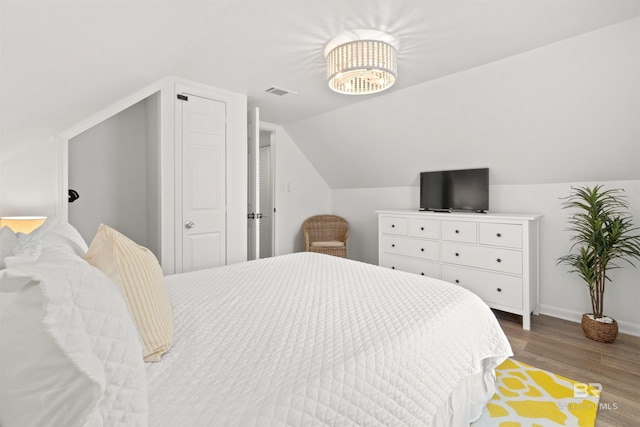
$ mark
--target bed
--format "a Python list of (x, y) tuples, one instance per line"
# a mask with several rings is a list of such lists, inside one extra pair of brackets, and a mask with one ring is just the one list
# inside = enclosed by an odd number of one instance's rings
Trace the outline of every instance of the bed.
[[(459, 426), (477, 418), (494, 391), (494, 368), (513, 353), (507, 340), (489, 308), (478, 297), (464, 289), (442, 281), (321, 254), (298, 253), (165, 277), (164, 282), (173, 313), (174, 342), (158, 363), (143, 363), (127, 354), (128, 370), (102, 382), (117, 383), (107, 403), (104, 397), (96, 401), (101, 422), (85, 414), (77, 425), (224, 426), (380, 425)], [(9, 262), (16, 267), (2, 271), (0, 291), (19, 270), (34, 275), (28, 263)], [(58, 277), (69, 277), (69, 271), (84, 268), (75, 257), (73, 268)], [(0, 424), (5, 425), (7, 406), (0, 406)], [(56, 254), (47, 268), (62, 268)], [(117, 395), (126, 383), (126, 400)], [(137, 377), (141, 365), (144, 379)], [(67, 285), (56, 283), (56, 291)], [(0, 399), (9, 393), (0, 390)]]

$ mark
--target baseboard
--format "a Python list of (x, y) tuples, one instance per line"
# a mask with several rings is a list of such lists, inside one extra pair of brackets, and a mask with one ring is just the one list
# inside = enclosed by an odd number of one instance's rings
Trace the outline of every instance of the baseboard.
[[(579, 323), (583, 313), (567, 309), (544, 304), (540, 304), (539, 307), (540, 313), (546, 315)], [(619, 332), (640, 337), (640, 324), (624, 321), (616, 319), (619, 328)]]

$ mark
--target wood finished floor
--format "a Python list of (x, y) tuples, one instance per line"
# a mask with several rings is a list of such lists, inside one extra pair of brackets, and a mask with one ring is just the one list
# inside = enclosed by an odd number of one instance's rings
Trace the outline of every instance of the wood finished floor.
[(597, 382), (603, 385), (595, 427), (640, 426), (640, 338), (620, 333), (613, 344), (599, 343), (584, 337), (580, 324), (542, 315), (532, 317), (531, 331), (522, 330), (521, 317), (497, 311), (496, 315), (511, 344), (515, 359), (534, 366), (584, 383)]

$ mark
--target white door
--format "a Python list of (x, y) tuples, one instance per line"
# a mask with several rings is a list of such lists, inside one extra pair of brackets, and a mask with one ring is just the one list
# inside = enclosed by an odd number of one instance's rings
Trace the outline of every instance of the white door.
[(226, 103), (192, 95), (183, 94), (178, 100), (177, 136), (181, 140), (179, 145), (182, 149), (182, 198), (179, 228), (181, 232), (181, 249), (176, 257), (178, 271), (184, 272), (218, 266), (226, 264), (226, 163), (225, 159), (226, 141)]
[(260, 186), (259, 153), (260, 140), (259, 117), (259, 109), (257, 108), (248, 112), (248, 210), (247, 208), (248, 215), (248, 246), (247, 244), (248, 252), (247, 259), (252, 260), (259, 259), (260, 237)]

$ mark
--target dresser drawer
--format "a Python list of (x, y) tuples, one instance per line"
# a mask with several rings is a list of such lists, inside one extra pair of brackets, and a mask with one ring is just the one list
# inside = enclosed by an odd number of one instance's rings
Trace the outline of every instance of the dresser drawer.
[(440, 264), (436, 262), (426, 261), (383, 252), (381, 266), (401, 271), (408, 272), (439, 279), (440, 277)]
[(476, 222), (458, 221), (442, 221), (441, 224), (442, 240), (470, 243), (476, 243), (477, 239)]
[(442, 279), (449, 282), (459, 285), (473, 292), (489, 304), (495, 304), (519, 309), (523, 308), (522, 297), (523, 282), (521, 277), (509, 276), (496, 273), (475, 270), (459, 267), (447, 265), (442, 265)]
[(518, 224), (485, 223), (484, 223), (479, 223), (479, 243), (487, 245), (499, 246), (522, 249), (522, 226)]
[(439, 221), (435, 220), (418, 219), (412, 218), (409, 223), (409, 235), (413, 237), (435, 239), (439, 239)]
[(423, 240), (386, 235), (382, 237), (382, 245), (381, 249), (383, 253), (389, 253), (414, 257), (436, 261), (439, 261), (439, 256), (440, 248), (439, 242), (435, 241)]
[(405, 237), (408, 233), (408, 224), (409, 222), (407, 218), (392, 217), (385, 216), (381, 218), (381, 225), (382, 233), (385, 234), (404, 235)]
[(518, 274), (522, 274), (522, 269), (523, 263), (521, 251), (479, 246), (442, 242), (442, 261), (448, 263), (493, 270), (507, 273)]

